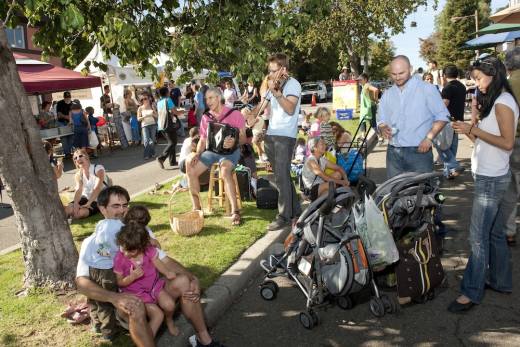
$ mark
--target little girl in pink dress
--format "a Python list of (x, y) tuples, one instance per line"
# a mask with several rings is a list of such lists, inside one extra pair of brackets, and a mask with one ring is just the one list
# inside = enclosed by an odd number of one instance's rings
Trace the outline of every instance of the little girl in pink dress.
[(171, 296), (164, 290), (165, 280), (160, 277), (158, 272), (161, 272), (167, 279), (171, 280), (177, 277), (175, 273), (168, 270), (164, 264), (159, 260), (157, 248), (151, 245), (149, 233), (144, 226), (136, 222), (132, 221), (123, 227), (117, 235), (117, 243), (121, 248), (115, 256), (113, 270), (117, 278), (117, 283), (121, 291), (127, 293), (135, 295), (144, 302), (149, 320), (149, 324), (155, 336), (164, 319), (170, 333), (175, 336), (179, 335), (179, 329), (174, 325), (173, 318), (173, 314), (175, 307), (175, 302)]

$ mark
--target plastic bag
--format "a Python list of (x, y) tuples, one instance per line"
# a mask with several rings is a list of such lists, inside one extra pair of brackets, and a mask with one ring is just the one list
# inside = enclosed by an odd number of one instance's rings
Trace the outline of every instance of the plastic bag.
[(365, 197), (365, 203), (355, 205), (353, 212), (356, 225), (356, 230), (362, 239), (367, 251), (370, 263), (375, 268), (381, 269), (399, 260), (399, 254), (391, 233), (384, 219), (383, 213), (379, 210), (372, 197)]
[(97, 136), (95, 132), (94, 131), (90, 131), (88, 139), (89, 139), (89, 147), (92, 148), (97, 148), (98, 144), (99, 146), (99, 141)]
[(445, 151), (451, 147), (453, 141), (454, 131), (450, 123), (447, 123), (440, 133), (434, 138), (433, 142), (441, 151)]

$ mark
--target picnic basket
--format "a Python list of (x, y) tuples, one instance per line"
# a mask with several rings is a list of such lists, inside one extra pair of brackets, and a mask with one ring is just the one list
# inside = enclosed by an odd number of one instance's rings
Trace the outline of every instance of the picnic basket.
[(187, 212), (180, 214), (174, 214), (172, 210), (174, 198), (177, 192), (176, 192), (171, 195), (169, 202), (169, 222), (172, 230), (176, 233), (182, 236), (192, 236), (198, 234), (202, 229), (204, 225), (204, 216), (202, 210), (192, 211)]

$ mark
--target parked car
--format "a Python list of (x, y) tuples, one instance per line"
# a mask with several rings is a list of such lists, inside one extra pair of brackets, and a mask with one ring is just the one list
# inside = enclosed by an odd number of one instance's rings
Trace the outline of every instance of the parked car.
[(312, 95), (316, 95), (316, 102), (325, 102), (327, 99), (327, 89), (324, 82), (303, 82), (302, 85), (301, 103), (310, 103), (312, 99)]
[(333, 87), (331, 83), (329, 82), (325, 82), (325, 84), (327, 92), (327, 101), (331, 101), (333, 97)]

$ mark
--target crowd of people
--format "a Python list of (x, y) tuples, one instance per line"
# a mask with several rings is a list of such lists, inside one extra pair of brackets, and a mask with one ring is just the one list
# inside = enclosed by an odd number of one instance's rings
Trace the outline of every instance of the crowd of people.
[[(434, 171), (433, 148), (438, 152), (446, 179), (455, 179), (464, 169), (456, 159), (459, 135), (465, 135), (473, 144), (471, 168), (475, 183), (469, 238), (471, 251), (461, 284), (461, 293), (448, 307), (449, 312), (462, 313), (482, 302), (485, 289), (509, 294), (512, 290), (511, 260), (508, 245), (514, 244), (516, 233), (516, 206), (518, 195), (520, 145), (517, 133), (520, 91), (520, 47), (507, 52), (505, 62), (491, 56), (478, 58), (469, 72), (477, 87), (472, 102), (475, 118), (465, 122), (466, 88), (459, 80), (459, 69), (451, 64), (440, 70), (434, 61), (426, 73), (414, 74), (409, 59), (402, 55), (394, 57), (390, 65), (390, 76), (394, 84), (380, 96), (380, 91), (369, 83), (369, 76), (363, 73), (357, 78), (361, 87), (360, 126), (362, 138), (372, 129), (387, 142), (386, 171), (388, 179), (406, 172), (429, 173)], [(128, 115), (127, 133), (134, 143), (143, 143), (145, 159), (155, 158), (162, 168), (166, 160), (170, 166), (178, 166), (185, 176), (175, 189), (189, 190), (193, 210), (201, 210), (200, 177), (217, 163), (231, 207), (231, 225), (242, 224), (232, 173), (237, 164), (244, 160), (243, 145), (249, 144), (256, 150), (258, 158), (269, 163), (273, 173), (273, 182), (278, 192), (278, 213), (267, 230), (278, 230), (293, 225), (302, 212), (300, 200), (291, 177), (292, 164), (299, 164), (303, 194), (312, 201), (327, 193), (330, 181), (339, 186), (350, 186), (349, 171), (339, 162), (338, 156), (349, 153), (354, 137), (341, 124), (331, 121), (331, 110), (319, 107), (313, 116), (307, 115), (301, 127), (307, 139), (299, 138), (298, 117), (300, 112), (301, 84), (288, 74), (289, 60), (285, 54), (271, 55), (267, 61), (268, 75), (258, 90), (250, 80), (241, 98), (228, 82), (224, 89), (193, 84), (184, 97), (194, 100), (188, 116), (189, 134), (183, 142), (178, 163), (176, 149), (183, 111), (178, 108), (183, 95), (174, 84), (160, 89), (158, 102), (150, 92), (142, 92), (136, 101), (126, 92), (122, 123)], [(110, 185), (103, 166), (91, 163), (88, 150), (88, 133), (96, 130), (89, 110), (83, 111), (81, 105), (70, 100), (70, 92), (57, 105), (57, 122), (75, 124), (72, 142), (63, 141), (64, 148), (76, 148), (72, 156), (77, 169), (75, 176), (76, 189), (73, 201), (65, 210), (70, 218), (84, 218), (100, 212), (105, 218), (97, 224), (94, 233), (82, 243), (77, 273), (77, 288), (89, 298), (94, 326), (109, 339), (117, 333), (116, 325), (126, 321), (132, 338), (137, 345), (153, 345), (153, 339), (164, 319), (171, 334), (179, 334), (171, 317), (177, 304), (196, 330), (196, 346), (219, 346), (208, 333), (200, 303), (200, 290), (197, 278), (163, 252), (149, 227), (150, 215), (142, 205), (128, 208), (129, 194), (124, 188)], [(44, 144), (57, 179), (63, 173), (63, 164), (53, 158), (51, 144)], [(156, 131), (161, 131), (168, 144), (160, 156), (155, 156)], [(220, 143), (215, 143), (212, 132), (216, 124), (226, 130)], [(116, 106), (106, 92), (100, 100), (105, 112)], [(238, 101), (250, 106), (239, 111), (234, 107)], [(439, 233), (442, 238), (445, 232), (439, 215)], [(52, 122), (51, 116), (41, 118), (41, 124)], [(49, 103), (43, 109), (49, 113)]]

